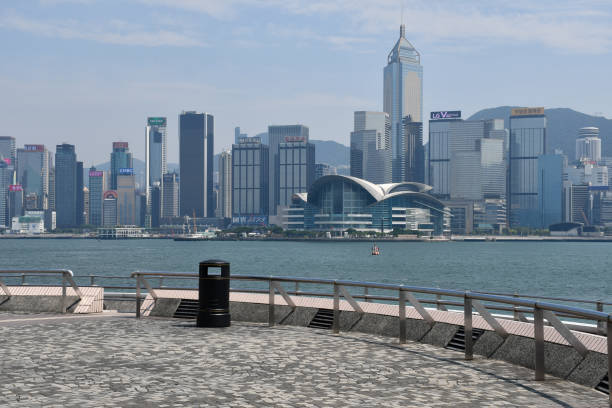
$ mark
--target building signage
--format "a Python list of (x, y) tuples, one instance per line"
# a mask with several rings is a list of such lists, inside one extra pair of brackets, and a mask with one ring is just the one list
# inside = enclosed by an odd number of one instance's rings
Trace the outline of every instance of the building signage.
[(23, 191), (23, 187), (20, 185), (9, 185), (9, 191), (12, 192), (16, 192)]
[(12, 162), (10, 158), (6, 158), (2, 159), (7, 165), (11, 165)]
[(431, 112), (430, 114), (430, 118), (431, 120), (452, 119), (457, 119), (461, 118), (461, 111), (437, 111), (435, 112)]
[(303, 136), (286, 136), (284, 139), (284, 141), (288, 143), (291, 142), (305, 142), (306, 140), (307, 139)]
[(545, 111), (544, 107), (532, 107), (530, 108), (513, 108), (511, 111), (511, 116), (523, 116), (540, 115), (544, 115)]
[(104, 173), (103, 171), (91, 170), (89, 172), (89, 177), (103, 177)]
[(151, 126), (166, 126), (166, 118), (164, 117), (149, 117), (148, 120), (148, 125)]
[(118, 195), (116, 191), (112, 190), (107, 190), (109, 191), (104, 192), (103, 197), (105, 199), (117, 199), (118, 197)]
[(120, 168), (119, 171), (119, 175), (134, 175), (134, 169), (132, 168)]
[(268, 216), (250, 215), (248, 216), (236, 216), (232, 217), (232, 223), (242, 225), (260, 225), (258, 226), (268, 225)]
[(128, 142), (113, 142), (113, 149), (127, 149), (128, 147)]
[(24, 145), (24, 150), (26, 151), (30, 151), (43, 152), (45, 148), (44, 149), (44, 145)]

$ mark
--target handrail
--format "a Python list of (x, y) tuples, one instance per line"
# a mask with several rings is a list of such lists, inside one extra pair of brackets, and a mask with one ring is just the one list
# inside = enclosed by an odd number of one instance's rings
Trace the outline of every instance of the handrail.
[[(82, 293), (73, 278), (74, 276), (73, 272), (67, 269), (47, 270), (13, 270), (0, 270), (1, 275), (19, 274), (23, 276), (28, 275), (54, 275), (62, 274), (62, 291), (61, 312), (62, 314), (66, 313), (68, 306), (66, 302), (66, 281), (68, 282), (75, 292), (79, 299), (79, 301), (83, 299)], [(10, 292), (7, 292), (8, 288), (0, 279), (0, 286), (9, 298), (12, 296)]]

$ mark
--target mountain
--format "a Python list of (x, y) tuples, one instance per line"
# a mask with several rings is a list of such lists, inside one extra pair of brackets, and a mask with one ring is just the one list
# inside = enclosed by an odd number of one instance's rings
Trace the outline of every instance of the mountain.
[[(602, 156), (612, 156), (612, 140), (608, 141), (607, 139), (612, 136), (612, 120), (603, 117), (590, 115), (575, 111), (568, 108), (545, 109), (547, 120), (547, 152), (552, 153), (556, 148), (561, 149), (571, 162), (575, 156), (575, 142), (580, 128), (590, 126), (594, 126), (600, 128), (600, 137), (602, 140)], [(482, 120), (498, 118), (505, 120), (506, 128), (509, 128), (509, 118), (512, 107), (508, 106), (504, 106), (494, 108), (484, 109), (471, 116), (468, 120)]]
[(343, 166), (348, 166), (350, 162), (350, 149), (349, 147), (334, 141), (311, 140), (309, 141), (315, 145), (315, 155), (317, 163), (326, 163), (336, 167)]

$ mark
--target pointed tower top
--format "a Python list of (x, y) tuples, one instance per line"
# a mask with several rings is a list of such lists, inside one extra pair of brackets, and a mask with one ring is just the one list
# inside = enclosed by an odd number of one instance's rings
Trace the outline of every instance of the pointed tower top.
[(401, 38), (405, 38), (405, 26), (406, 25), (402, 24), (400, 26), (400, 36)]

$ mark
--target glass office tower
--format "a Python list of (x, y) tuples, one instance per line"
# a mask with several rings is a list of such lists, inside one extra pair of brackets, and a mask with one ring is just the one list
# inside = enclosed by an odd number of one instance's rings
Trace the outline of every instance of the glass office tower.
[(423, 96), (422, 84), (423, 80), (423, 70), (420, 60), (420, 54), (405, 37), (405, 27), (402, 23), (400, 30), (400, 37), (388, 56), (387, 65), (384, 69), (383, 110), (390, 115), (391, 127), (391, 141), (393, 161), (393, 182), (405, 181), (402, 163), (405, 163), (404, 154), (407, 150), (403, 144), (403, 119), (409, 116), (413, 122), (422, 122)]
[(390, 136), (391, 131), (390, 126), (390, 119), (388, 114), (384, 112), (356, 111), (354, 114), (354, 130), (350, 135), (350, 175), (356, 177), (364, 179), (377, 184), (389, 183), (392, 179), (392, 165), (391, 167), (392, 154)]
[(517, 108), (512, 110), (510, 118), (509, 174), (508, 195), (509, 222), (511, 227), (522, 226), (537, 228), (542, 224), (539, 215), (538, 184), (539, 179), (538, 166), (538, 157), (546, 153), (546, 127), (547, 123), (543, 108)]
[[(145, 222), (145, 227), (151, 227), (152, 223), (151, 218), (159, 219), (160, 213), (153, 213), (153, 203), (151, 193), (152, 186), (160, 186), (161, 190), (163, 183), (163, 175), (167, 173), (167, 119), (164, 117), (148, 117), (145, 129), (145, 191), (146, 199)], [(162, 208), (160, 202), (156, 208)], [(160, 193), (160, 199), (164, 198)]]
[(183, 111), (179, 117), (179, 150), (180, 180), (181, 184), (180, 193), (180, 216), (191, 216), (195, 213), (195, 217), (214, 217), (216, 203), (213, 193), (214, 119), (213, 115), (191, 111)]
[(233, 144), (231, 157), (232, 163), (232, 223), (237, 224), (268, 224), (268, 203), (269, 191), (268, 187), (269, 151), (268, 146), (262, 144), (259, 137), (240, 138), (240, 144)]
[(113, 142), (113, 149), (111, 155), (111, 163), (110, 190), (117, 190), (117, 178), (121, 168), (133, 168), (132, 154), (129, 151), (128, 142)]
[(55, 162), (55, 191), (56, 223), (57, 227), (69, 227), (79, 225), (79, 219), (77, 215), (78, 207), (78, 183), (76, 153), (74, 145), (66, 144), (56, 145)]
[(29, 198), (30, 204), (30, 209), (48, 209), (49, 181), (49, 171), (52, 166), (49, 152), (44, 145), (24, 145), (24, 149), (17, 149), (17, 179), (19, 184), (21, 184), (24, 190), (24, 199)]

